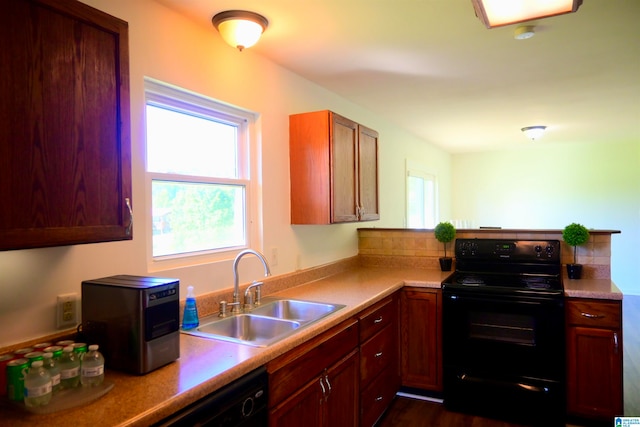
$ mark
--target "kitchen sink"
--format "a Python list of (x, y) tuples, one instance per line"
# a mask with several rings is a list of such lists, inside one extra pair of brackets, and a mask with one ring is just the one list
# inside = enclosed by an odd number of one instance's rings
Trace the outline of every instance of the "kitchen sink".
[(258, 347), (265, 347), (271, 345), (332, 313), (345, 307), (344, 305), (323, 303), (290, 299), (269, 299), (249, 312), (222, 318), (212, 316), (202, 319), (200, 326), (189, 330), (181, 330), (186, 334)]
[(292, 320), (303, 323), (318, 320), (345, 306), (307, 301), (287, 299), (283, 299), (265, 303), (253, 309), (251, 313), (280, 319)]
[(293, 321), (268, 317), (249, 314), (240, 314), (225, 318), (217, 318), (211, 322), (205, 323), (195, 329), (183, 331), (184, 332), (193, 335), (256, 346), (266, 346), (288, 335), (300, 327), (300, 323)]

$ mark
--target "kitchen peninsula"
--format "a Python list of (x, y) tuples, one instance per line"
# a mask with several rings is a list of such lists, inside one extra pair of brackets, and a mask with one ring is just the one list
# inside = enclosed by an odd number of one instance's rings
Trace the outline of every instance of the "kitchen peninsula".
[[(441, 284), (450, 274), (435, 268), (439, 251), (431, 230), (389, 230), (368, 229), (359, 231), (360, 255), (331, 264), (265, 279), (264, 295), (275, 295), (283, 297), (344, 304), (345, 308), (336, 312), (317, 323), (269, 347), (257, 348), (180, 334), (181, 356), (177, 361), (144, 376), (135, 376), (107, 370), (105, 380), (114, 384), (113, 389), (97, 401), (62, 412), (44, 415), (32, 415), (3, 401), (0, 424), (18, 426), (44, 423), (51, 426), (64, 425), (82, 420), (83, 424), (101, 425), (107, 419), (112, 425), (131, 426), (147, 426), (159, 421), (258, 367), (262, 366), (347, 320), (357, 318), (359, 314), (404, 288), (421, 288), (438, 292)], [(591, 276), (579, 281), (564, 280), (566, 297), (620, 302), (622, 294), (610, 280), (602, 276), (608, 273), (606, 256), (601, 256), (608, 248), (606, 243), (614, 231), (592, 231), (594, 261), (587, 270)], [(228, 296), (228, 292), (204, 295), (197, 301), (202, 317), (217, 312), (217, 303)], [(548, 238), (560, 231), (501, 231), (500, 239), (507, 233), (528, 233), (527, 237), (543, 234)], [(457, 237), (468, 236), (477, 233), (488, 238), (485, 230), (460, 230)], [(16, 347), (1, 350), (11, 352)]]

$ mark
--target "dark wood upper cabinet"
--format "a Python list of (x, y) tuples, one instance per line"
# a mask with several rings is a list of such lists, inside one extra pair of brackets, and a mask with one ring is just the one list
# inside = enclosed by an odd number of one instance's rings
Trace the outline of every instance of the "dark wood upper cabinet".
[(131, 162), (128, 45), (128, 23), (74, 0), (13, 0), (4, 2), (0, 23), (0, 250), (8, 250), (132, 239), (131, 193)]

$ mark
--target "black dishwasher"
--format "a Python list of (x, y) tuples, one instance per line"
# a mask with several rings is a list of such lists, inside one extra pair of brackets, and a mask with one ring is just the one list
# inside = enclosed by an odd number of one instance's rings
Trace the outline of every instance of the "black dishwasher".
[(208, 396), (154, 425), (158, 427), (171, 426), (180, 426), (191, 427), (196, 426), (219, 427), (266, 427), (268, 423), (267, 398), (268, 382), (268, 375), (265, 368), (261, 367), (249, 373)]

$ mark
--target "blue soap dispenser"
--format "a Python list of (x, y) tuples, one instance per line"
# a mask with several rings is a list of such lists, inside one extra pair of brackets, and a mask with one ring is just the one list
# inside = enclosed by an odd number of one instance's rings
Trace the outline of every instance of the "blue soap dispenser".
[(182, 329), (191, 329), (196, 328), (199, 324), (199, 320), (196, 303), (195, 297), (193, 293), (193, 286), (188, 286), (187, 291), (186, 304), (185, 302), (183, 317), (182, 325)]

